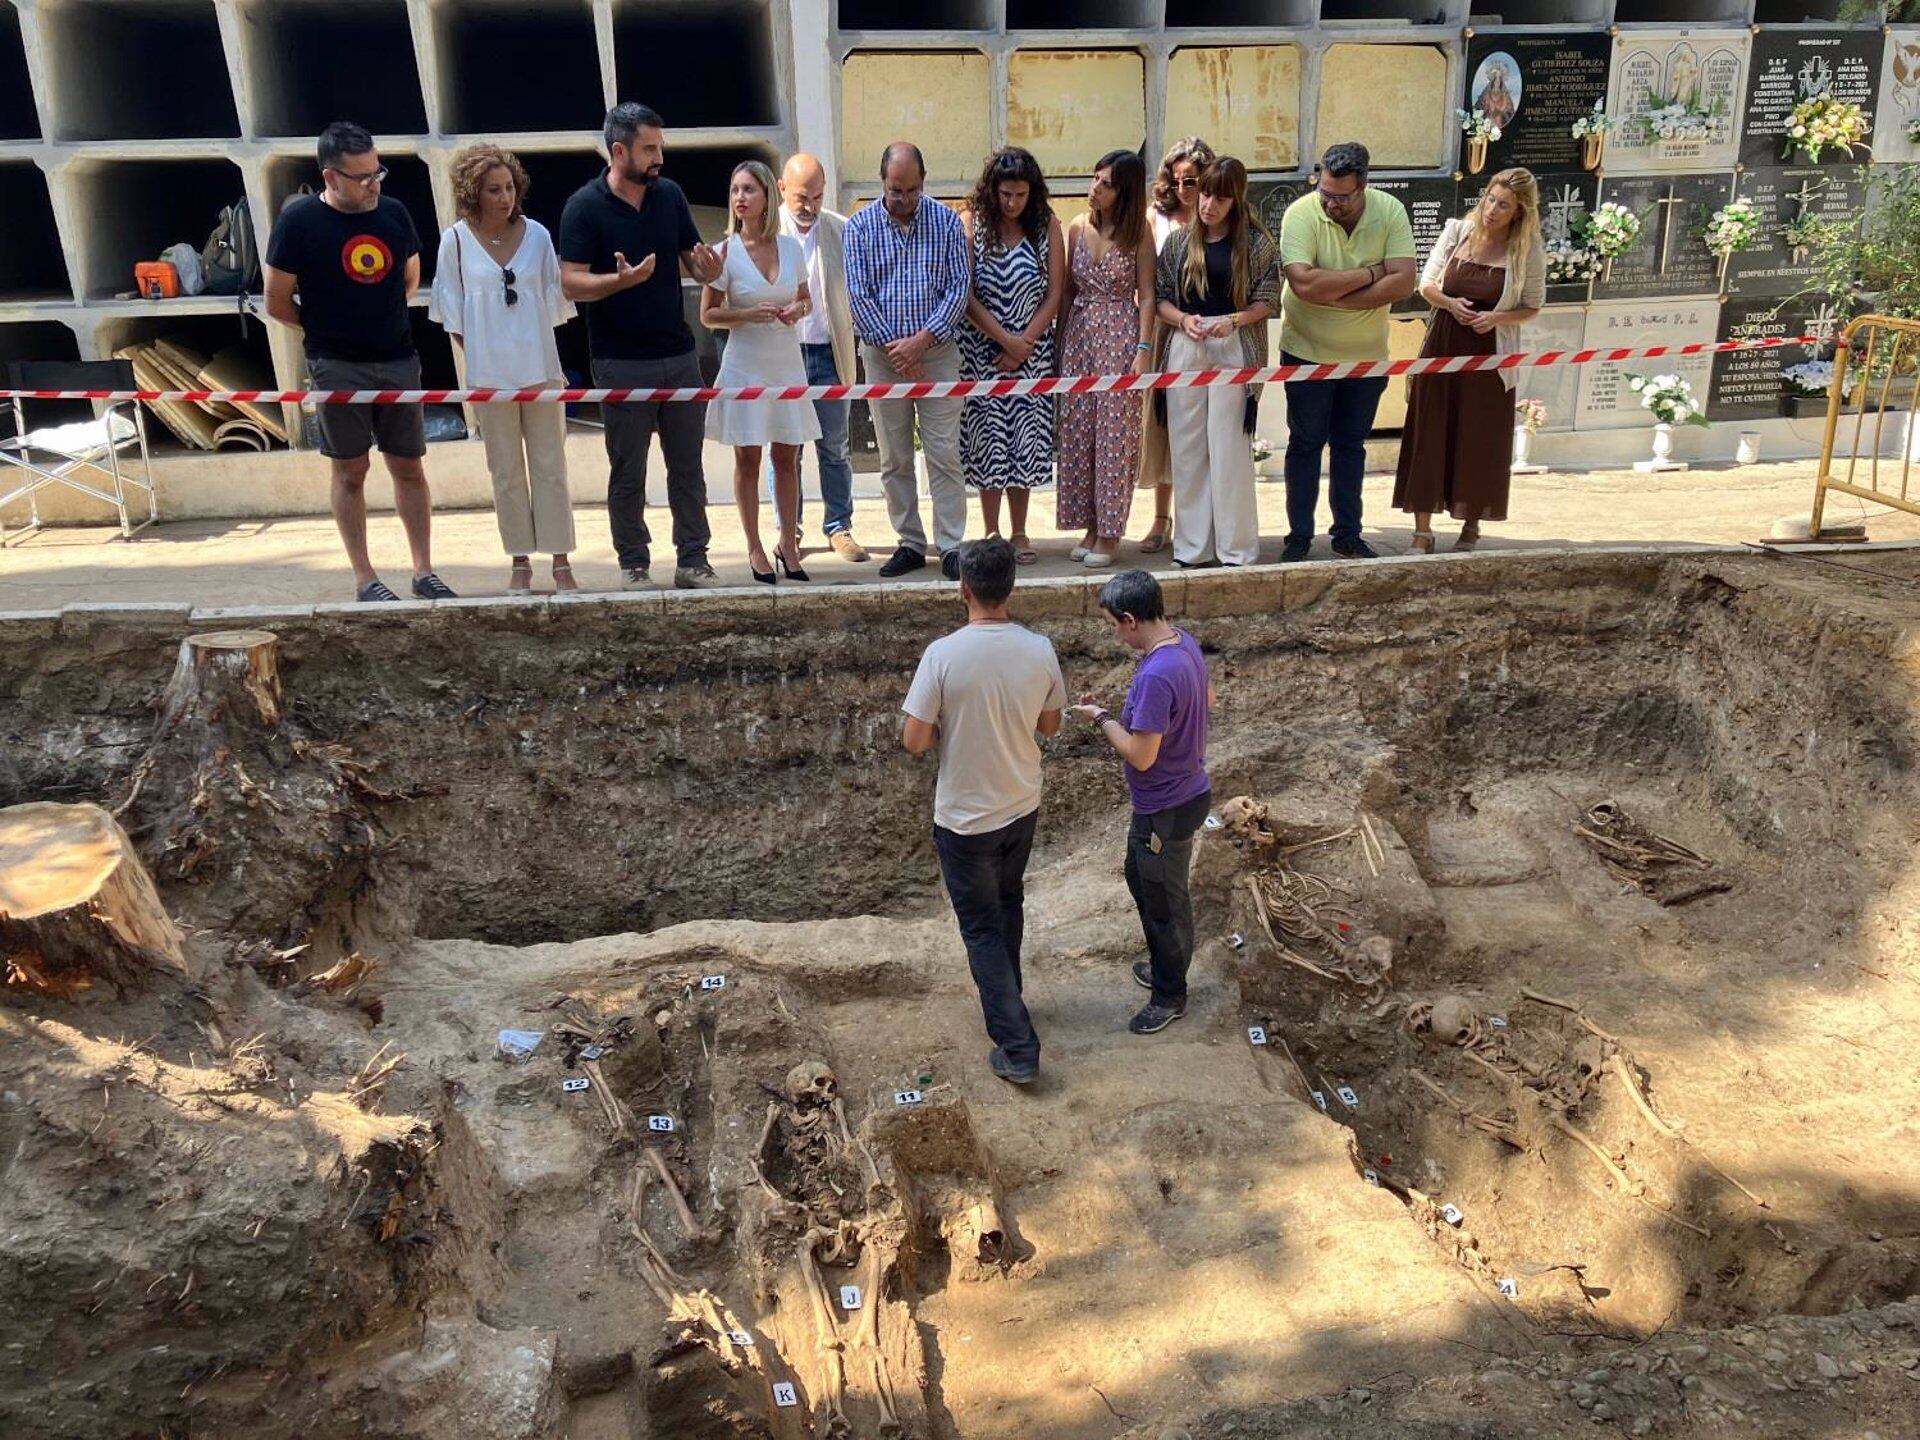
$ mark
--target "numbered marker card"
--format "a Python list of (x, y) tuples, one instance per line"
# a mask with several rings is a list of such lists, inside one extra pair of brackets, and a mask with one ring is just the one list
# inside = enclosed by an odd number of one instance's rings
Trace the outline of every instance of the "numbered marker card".
[(749, 1332), (742, 1330), (733, 1330), (728, 1332), (728, 1338), (736, 1345), (744, 1348), (755, 1346), (754, 1336)]
[(1250, 1044), (1256, 1046), (1263, 1046), (1268, 1043), (1267, 1032), (1265, 1026), (1255, 1025), (1248, 1028), (1248, 1036)]
[(725, 975), (704, 976), (700, 981), (700, 988), (704, 991), (717, 991), (723, 989), (728, 981)]
[(1335, 1093), (1343, 1105), (1350, 1110), (1356, 1110), (1360, 1101), (1357, 1092), (1350, 1087), (1344, 1085), (1337, 1088)]
[(796, 1388), (791, 1382), (776, 1382), (772, 1388), (776, 1406), (783, 1407), (791, 1407), (798, 1405), (798, 1398)]
[(908, 1089), (895, 1092), (894, 1098), (896, 1105), (913, 1105), (921, 1103), (924, 1097), (922, 1092), (917, 1089)]
[(583, 1061), (596, 1061), (604, 1055), (604, 1048), (598, 1045), (588, 1044), (579, 1051), (579, 1058)]
[(1517, 1299), (1518, 1293), (1517, 1279), (1509, 1278), (1502, 1278), (1497, 1281), (1497, 1288), (1500, 1294), (1510, 1299)]
[(1312, 1090), (1311, 1096), (1314, 1103), (1320, 1111), (1325, 1112), (1328, 1107), (1325, 1092), (1318, 1090)]
[(650, 1131), (658, 1133), (672, 1133), (675, 1128), (675, 1123), (672, 1117), (663, 1115), (649, 1115), (647, 1124)]
[(1464, 1217), (1463, 1212), (1454, 1204), (1449, 1203), (1443, 1207), (1440, 1213), (1442, 1217), (1449, 1225), (1457, 1227), (1463, 1224)]
[(587, 1091), (590, 1087), (590, 1080), (586, 1077), (577, 1077), (563, 1080), (561, 1087), (564, 1093), (577, 1093)]

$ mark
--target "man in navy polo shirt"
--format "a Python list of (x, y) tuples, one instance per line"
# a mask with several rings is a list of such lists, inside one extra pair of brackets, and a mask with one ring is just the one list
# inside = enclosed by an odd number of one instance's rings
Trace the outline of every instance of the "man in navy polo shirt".
[[(664, 161), (663, 118), (646, 105), (626, 101), (608, 112), (603, 130), (611, 167), (568, 199), (558, 233), (563, 290), (586, 314), (594, 383), (609, 388), (696, 387), (703, 383), (681, 295), (681, 272), (704, 284), (719, 276), (721, 260), (698, 236), (684, 192), (661, 174)], [(650, 532), (644, 517), (648, 455), (656, 431), (665, 457), (676, 561), (675, 586), (688, 590), (718, 584), (707, 555), (710, 538), (703, 467), (704, 403), (648, 403), (603, 406), (609, 466), (608, 505), (611, 531), (626, 589), (651, 585)]]

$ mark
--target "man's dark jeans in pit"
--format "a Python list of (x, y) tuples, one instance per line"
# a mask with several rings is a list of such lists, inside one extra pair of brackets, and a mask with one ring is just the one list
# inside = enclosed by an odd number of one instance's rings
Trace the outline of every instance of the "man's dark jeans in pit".
[(1023, 934), (1024, 873), (1032, 846), (1038, 811), (998, 829), (980, 834), (963, 835), (935, 825), (934, 836), (942, 873), (968, 954), (971, 972), (979, 993), (987, 1032), (1015, 1068), (1037, 1065), (1040, 1043), (1022, 996), (1021, 949)]
[[(607, 501), (613, 542), (621, 569), (650, 568), (650, 532), (645, 517), (647, 464), (653, 436), (658, 433), (667, 469), (666, 484), (678, 567), (706, 564), (710, 535), (702, 454), (705, 432), (705, 402), (643, 403), (604, 405), (605, 442), (610, 464)], [(595, 385), (609, 388), (664, 388), (699, 387), (703, 382), (696, 353), (691, 352), (661, 360), (594, 359), (592, 367)]]
[[(1186, 980), (1195, 941), (1190, 889), (1190, 869), (1195, 836), (1210, 810), (1210, 791), (1182, 805), (1158, 812), (1134, 812), (1129, 828), (1124, 873), (1137, 908), (1148, 947), (1153, 979), (1153, 1003), (1173, 1010), (1184, 1007), (1187, 995)], [(1157, 835), (1161, 846), (1156, 854), (1152, 842)]]
[[(1287, 543), (1310, 543), (1314, 534), (1323, 452), (1330, 450), (1329, 487), (1332, 516), (1331, 536), (1336, 542), (1356, 540), (1361, 536), (1365, 442), (1371, 430), (1387, 376), (1326, 381), (1289, 381), (1285, 383), (1289, 432), (1284, 463), (1288, 523)], [(1283, 364), (1312, 363), (1283, 352)]]

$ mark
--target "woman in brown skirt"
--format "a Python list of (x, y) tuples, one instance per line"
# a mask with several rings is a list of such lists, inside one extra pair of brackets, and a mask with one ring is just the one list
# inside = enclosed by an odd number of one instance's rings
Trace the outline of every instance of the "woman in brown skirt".
[[(1448, 222), (1427, 261), (1419, 292), (1435, 310), (1420, 355), (1430, 357), (1514, 352), (1519, 346), (1518, 326), (1536, 316), (1544, 300), (1545, 260), (1538, 219), (1538, 189), (1531, 171), (1515, 167), (1497, 173), (1468, 217)], [(1480, 521), (1506, 519), (1510, 475), (1514, 371), (1416, 375), (1408, 379), (1408, 405), (1393, 504), (1415, 515), (1414, 550), (1433, 552), (1432, 513), (1443, 510), (1464, 523), (1453, 549), (1472, 550), (1478, 542)]]

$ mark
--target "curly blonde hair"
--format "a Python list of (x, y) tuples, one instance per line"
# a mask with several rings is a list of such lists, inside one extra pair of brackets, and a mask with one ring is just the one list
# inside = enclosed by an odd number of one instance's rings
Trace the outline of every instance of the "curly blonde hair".
[(512, 152), (491, 143), (475, 143), (456, 152), (451, 161), (452, 178), (457, 214), (469, 220), (478, 213), (482, 189), (490, 170), (503, 167), (509, 171), (515, 190), (515, 205), (512, 218), (519, 219), (524, 215), (530, 181), (522, 164)]

